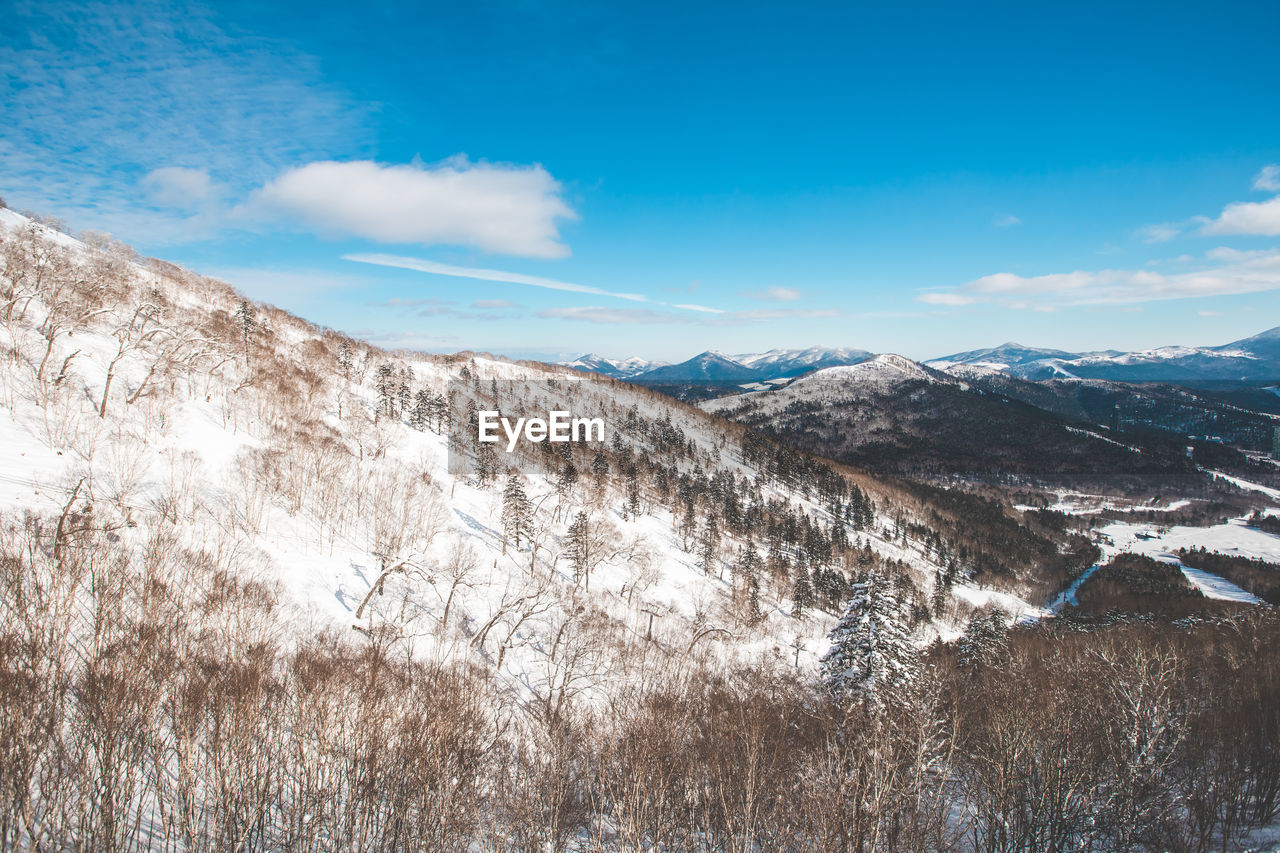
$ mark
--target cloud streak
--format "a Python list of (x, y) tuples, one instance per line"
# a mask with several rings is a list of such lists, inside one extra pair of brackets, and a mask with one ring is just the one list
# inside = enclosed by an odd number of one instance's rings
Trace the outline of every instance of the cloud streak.
[[(707, 326), (736, 326), (790, 319), (820, 319), (841, 316), (837, 309), (791, 309), (728, 311), (718, 311), (708, 317), (647, 308), (618, 308), (594, 305), (550, 308), (537, 312), (536, 316), (545, 319), (560, 319), (602, 324), (697, 324)], [(671, 306), (678, 308), (687, 308), (690, 306)]]
[(419, 258), (382, 254), (355, 253), (341, 256), (344, 260), (387, 267), (407, 269), (434, 275), (481, 280), (535, 287), (544, 289), (583, 294), (598, 295), (636, 302), (646, 302), (647, 298), (640, 294), (612, 292), (596, 287), (536, 276), (491, 269), (467, 267), (446, 264)]
[(798, 301), (804, 295), (797, 289), (780, 286), (772, 286), (762, 291), (751, 291), (740, 293), (744, 297), (757, 300), (779, 302), (789, 302)]
[(1095, 271), (1077, 271), (1028, 277), (1010, 273), (1000, 273), (979, 278), (953, 290), (921, 294), (916, 300), (927, 304), (957, 306), (979, 303), (1000, 303), (1012, 308), (1044, 310), (1073, 305), (1115, 304), (1246, 294), (1280, 289), (1280, 250), (1240, 251), (1228, 248), (1218, 248), (1205, 253), (1200, 269), (1170, 274), (1149, 270), (1112, 269)]

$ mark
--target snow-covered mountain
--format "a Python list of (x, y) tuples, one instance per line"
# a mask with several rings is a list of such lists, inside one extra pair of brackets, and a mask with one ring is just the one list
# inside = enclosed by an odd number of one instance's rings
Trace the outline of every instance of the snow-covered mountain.
[(705, 411), (721, 413), (747, 406), (755, 414), (781, 412), (799, 401), (810, 407), (816, 402), (830, 403), (866, 399), (871, 393), (887, 393), (907, 383), (918, 383), (962, 386), (960, 380), (900, 355), (888, 353), (876, 355), (858, 363), (824, 368), (802, 376), (784, 385), (705, 401), (699, 404)]
[(873, 353), (864, 350), (842, 347), (829, 347), (816, 346), (803, 349), (774, 349), (764, 353), (736, 355), (733, 359), (760, 372), (762, 380), (791, 377), (813, 370), (844, 365), (856, 364), (872, 357)]
[(852, 348), (815, 346), (803, 349), (776, 348), (762, 353), (729, 355), (716, 351), (706, 351), (684, 362), (633, 374), (634, 381), (652, 383), (684, 382), (699, 383), (740, 383), (761, 382), (789, 378), (825, 368), (859, 363), (872, 357), (872, 353)]
[(665, 365), (667, 362), (651, 361), (635, 356), (623, 359), (609, 359), (589, 352), (572, 361), (558, 363), (559, 365), (580, 371), (596, 373), (618, 379), (625, 379)]
[(702, 383), (736, 383), (757, 381), (763, 377), (760, 372), (723, 353), (716, 351), (706, 351), (686, 361), (653, 369), (632, 377), (633, 381), (645, 383), (691, 382)]
[(959, 353), (927, 362), (930, 366), (958, 375), (971, 375), (976, 372), (997, 371), (1027, 379), (1103, 379), (1117, 381), (1163, 381), (1168, 382), (1229, 381), (1263, 381), (1280, 377), (1280, 326), (1254, 336), (1219, 346), (1170, 346), (1130, 352), (1114, 351), (1075, 353), (1026, 347), (1011, 342), (994, 348)]

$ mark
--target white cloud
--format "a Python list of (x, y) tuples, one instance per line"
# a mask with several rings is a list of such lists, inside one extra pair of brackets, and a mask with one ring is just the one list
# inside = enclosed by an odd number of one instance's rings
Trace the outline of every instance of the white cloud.
[(686, 310), (714, 314), (723, 314), (727, 312), (720, 309), (694, 304), (684, 304), (676, 303), (673, 307)]
[(283, 214), (325, 233), (358, 236), (384, 243), (470, 246), (490, 252), (528, 257), (551, 258), (567, 256), (568, 248), (559, 240), (558, 221), (578, 218), (560, 196), (561, 186), (541, 165), (527, 166), (504, 164), (472, 163), (460, 156), (434, 166), (380, 164), (372, 161), (319, 161), (289, 170), (257, 190), (247, 209), (248, 215)]
[(215, 198), (218, 194), (218, 189), (206, 170), (183, 167), (163, 167), (149, 172), (140, 183), (154, 203), (164, 206), (188, 209), (199, 207)]
[(521, 285), (560, 291), (605, 296), (644, 303), (647, 299), (644, 295), (612, 292), (600, 288), (541, 277), (490, 269), (456, 266), (418, 258), (379, 254), (350, 254), (342, 256), (344, 260), (389, 267), (407, 269), (435, 275), (482, 280)]
[(218, 268), (208, 271), (210, 276), (227, 282), (254, 299), (277, 304), (289, 305), (322, 291), (364, 287), (368, 283), (359, 277), (332, 273), (327, 271), (258, 269), (252, 268)]
[(820, 319), (840, 316), (841, 312), (836, 309), (756, 309), (727, 312), (708, 321), (713, 325), (734, 325), (746, 323), (794, 319)]
[(947, 306), (957, 306), (971, 304), (976, 300), (972, 297), (966, 296), (962, 294), (953, 292), (928, 292), (917, 297), (917, 301), (928, 304)]
[(798, 301), (804, 295), (797, 289), (779, 286), (771, 286), (765, 290), (745, 292), (740, 294), (748, 298), (766, 301), (785, 302)]
[(1138, 230), (1137, 236), (1147, 243), (1161, 243), (1171, 241), (1181, 233), (1183, 227), (1177, 223), (1161, 223), (1144, 226)]
[[(712, 326), (732, 326), (791, 319), (819, 319), (839, 316), (840, 312), (835, 309), (773, 309), (734, 311), (714, 311), (712, 316), (702, 317), (688, 314), (644, 308), (615, 308), (600, 306), (576, 306), (545, 309), (536, 313), (539, 318), (567, 319), (606, 324), (626, 324), (695, 323)], [(677, 305), (671, 307), (697, 311), (701, 306)]]
[(686, 315), (641, 308), (614, 308), (602, 306), (574, 306), (551, 308), (537, 312), (538, 317), (552, 319), (566, 319), (605, 324), (643, 324), (689, 322), (690, 318)]
[(1081, 271), (1027, 277), (1011, 273), (1000, 273), (980, 278), (951, 291), (920, 294), (917, 300), (925, 303), (958, 305), (976, 302), (999, 302), (1009, 307), (1043, 310), (1057, 306), (1130, 303), (1175, 299), (1231, 295), (1280, 289), (1280, 250), (1242, 252), (1219, 247), (1206, 253), (1202, 269), (1172, 274), (1161, 273), (1150, 269)]
[(1018, 217), (1013, 215), (1008, 215), (1006, 216), (997, 218), (993, 223), (994, 226), (998, 228), (1005, 228), (1015, 226), (1021, 224), (1022, 220)]
[(1280, 236), (1280, 195), (1269, 200), (1261, 202), (1238, 202), (1227, 205), (1218, 218), (1207, 223), (1202, 230), (1205, 234), (1223, 235), (1230, 234)]
[(1255, 178), (1252, 186), (1254, 190), (1276, 192), (1280, 192), (1280, 165), (1272, 164), (1263, 167)]

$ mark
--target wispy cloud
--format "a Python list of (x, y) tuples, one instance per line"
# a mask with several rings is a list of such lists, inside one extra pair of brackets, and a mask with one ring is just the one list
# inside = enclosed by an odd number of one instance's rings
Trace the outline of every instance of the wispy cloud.
[[(694, 323), (707, 326), (735, 326), (792, 319), (811, 320), (841, 316), (837, 309), (767, 310), (719, 311), (707, 316), (644, 308), (629, 309), (600, 306), (575, 306), (545, 309), (536, 313), (539, 318), (574, 320), (593, 323), (616, 324), (687, 324)], [(671, 306), (678, 308), (687, 308), (690, 306)]]
[[(593, 286), (499, 270), (451, 265), (420, 258), (381, 254), (356, 253), (341, 256), (347, 261), (412, 270), (434, 275), (490, 281), (574, 293), (607, 297), (634, 302), (651, 302), (644, 294), (616, 292)], [(675, 308), (681, 311), (726, 316), (732, 312), (700, 304), (654, 302), (655, 306)], [(682, 317), (672, 312), (653, 311), (651, 315), (655, 317)], [(590, 312), (596, 308), (579, 309), (569, 308), (555, 310), (569, 312), (580, 310)], [(571, 314), (549, 314), (541, 313), (537, 316), (567, 317)], [(647, 322), (651, 320), (641, 319), (630, 322)], [(621, 318), (628, 315), (616, 314)]]
[(953, 290), (921, 294), (916, 300), (929, 304), (962, 305), (984, 302), (1002, 303), (1009, 307), (1042, 310), (1071, 305), (1115, 304), (1240, 294), (1280, 289), (1280, 250), (1241, 251), (1228, 248), (1218, 248), (1204, 254), (1200, 269), (1167, 275), (1150, 269), (1136, 270), (1113, 269), (1094, 271), (1077, 271), (1028, 277), (1010, 273), (1000, 273), (980, 278)]
[(490, 281), (575, 293), (606, 296), (631, 301), (644, 302), (648, 299), (640, 294), (612, 292), (596, 287), (506, 271), (450, 265), (419, 258), (380, 254), (357, 254), (342, 255), (344, 260), (381, 266), (407, 269), (434, 275)]
[(688, 316), (665, 311), (658, 311), (642, 308), (617, 308), (602, 306), (571, 306), (545, 309), (537, 312), (536, 316), (546, 319), (563, 319), (605, 324), (657, 324), (690, 322), (692, 318)]
[(766, 301), (783, 302), (789, 302), (798, 301), (804, 295), (797, 289), (780, 286), (772, 286), (762, 291), (745, 291), (741, 295), (747, 298)]
[(994, 227), (1001, 228), (1006, 228), (1018, 225), (1022, 223), (1022, 221), (1019, 217), (1012, 215), (1006, 215), (1001, 217), (996, 218), (993, 223)]
[(1183, 223), (1165, 223), (1153, 224), (1144, 226), (1137, 231), (1136, 236), (1144, 242), (1149, 243), (1162, 243), (1171, 241), (1183, 231)]
[(316, 61), (282, 43), (225, 33), (209, 6), (172, 0), (138, 0), (127, 5), (90, 2), (5, 4), (9, 37), (0, 44), (0, 99), (6, 113), (0, 133), (0, 167), (9, 201), (59, 214), (78, 226), (110, 230), (128, 239), (176, 240), (209, 228), (208, 216), (189, 216), (171, 209), (184, 181), (188, 191), (200, 191), (199, 172), (209, 177), (208, 189), (222, 182), (243, 193), (288, 166), (341, 152), (355, 154), (372, 141), (366, 129), (367, 109), (322, 80)]
[(956, 292), (927, 292), (918, 296), (917, 301), (927, 304), (946, 306), (958, 306), (970, 304), (976, 301), (975, 297)]
[(407, 310), (418, 316), (429, 318), (436, 317), (448, 317), (464, 320), (482, 320), (487, 321), (518, 318), (526, 315), (520, 305), (504, 300), (476, 300), (468, 307), (460, 307), (456, 301), (437, 298), (408, 298), (395, 297), (378, 302), (367, 303), (372, 307), (392, 308), (403, 314)]
[(795, 320), (799, 319), (808, 320), (830, 318), (842, 315), (838, 309), (755, 309), (726, 312), (719, 316), (708, 321), (711, 325), (730, 325), (783, 320)]
[(227, 282), (254, 299), (276, 304), (289, 305), (323, 292), (344, 289), (355, 289), (367, 285), (367, 280), (359, 276), (338, 274), (321, 270), (288, 270), (233, 267), (226, 267), (209, 270), (209, 275)]
[(341, 162), (314, 162), (287, 171), (258, 190), (244, 209), (247, 215), (280, 215), (329, 234), (354, 235), (382, 243), (467, 246), (502, 254), (543, 258), (564, 257), (569, 250), (559, 239), (558, 222), (578, 218), (561, 197), (561, 185), (540, 165), (472, 163), (461, 155), (434, 166), (384, 164), (371, 161)]
[(140, 183), (154, 204), (186, 210), (196, 209), (216, 200), (221, 193), (221, 188), (216, 185), (207, 171), (188, 167), (162, 167), (149, 172)]
[(1269, 200), (1261, 202), (1238, 202), (1227, 205), (1217, 218), (1205, 224), (1201, 232), (1211, 235), (1251, 235), (1274, 236), (1280, 235), (1280, 195)]
[(1280, 165), (1274, 164), (1270, 164), (1262, 168), (1255, 178), (1252, 186), (1254, 190), (1273, 192), (1280, 192)]

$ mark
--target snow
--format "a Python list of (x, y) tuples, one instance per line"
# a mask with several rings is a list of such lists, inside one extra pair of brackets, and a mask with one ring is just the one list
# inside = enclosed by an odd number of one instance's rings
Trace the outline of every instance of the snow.
[[(1075, 593), (1083, 582), (1101, 565), (1119, 553), (1136, 553), (1177, 565), (1186, 577), (1209, 598), (1256, 604), (1261, 603), (1255, 596), (1219, 576), (1181, 564), (1176, 555), (1182, 549), (1206, 548), (1211, 551), (1280, 563), (1280, 538), (1247, 525), (1245, 515), (1220, 524), (1206, 527), (1184, 526), (1154, 526), (1150, 523), (1112, 522), (1100, 527), (1102, 560), (1087, 570), (1047, 606), (1047, 613), (1058, 613), (1065, 604), (1076, 604)], [(1105, 508), (1112, 511), (1174, 511), (1190, 504), (1186, 499), (1174, 501), (1165, 506), (1122, 505), (1111, 499), (1072, 493), (1061, 493), (1057, 503), (1049, 507), (1056, 511), (1077, 514), (1094, 514)], [(1218, 472), (1210, 472), (1246, 489), (1257, 491), (1279, 501), (1279, 491)], [(1019, 506), (1024, 511), (1036, 508), (1028, 506)]]
[(1273, 500), (1280, 501), (1280, 489), (1273, 488), (1250, 482), (1240, 478), (1219, 471), (1200, 468), (1216, 478), (1224, 480), (1233, 484), (1240, 488), (1265, 494)]

